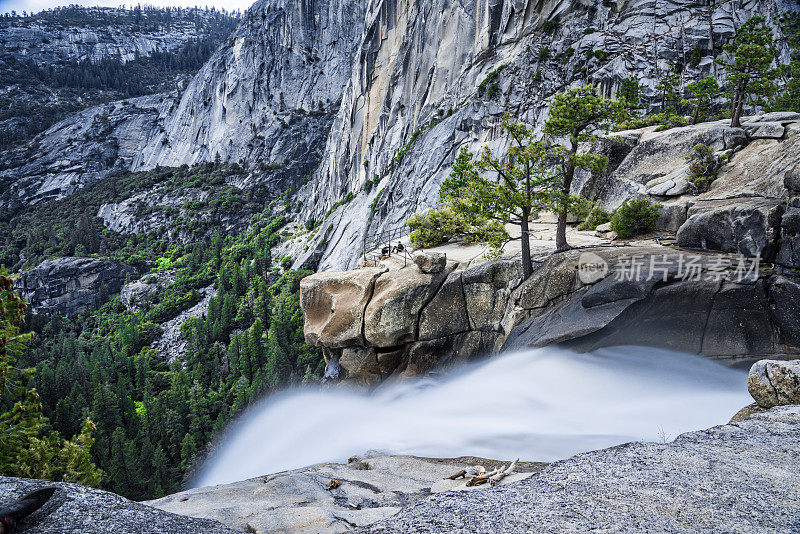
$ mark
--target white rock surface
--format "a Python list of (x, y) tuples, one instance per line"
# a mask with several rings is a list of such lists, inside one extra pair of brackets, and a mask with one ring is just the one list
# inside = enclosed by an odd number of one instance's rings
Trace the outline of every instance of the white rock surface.
[[(356, 527), (365, 526), (394, 515), (404, 506), (424, 498), (432, 493), (454, 489), (485, 491), (488, 485), (466, 488), (464, 480), (442, 480), (469, 465), (482, 464), (488, 469), (508, 462), (489, 461), (476, 458), (446, 459), (430, 459), (407, 456), (385, 456), (370, 454), (354, 458), (346, 464), (326, 463), (291, 471), (269, 475), (231, 484), (193, 489), (146, 503), (162, 510), (192, 517), (214, 519), (236, 530), (261, 533), (323, 534), (349, 531)], [(544, 464), (526, 463), (520, 464), (517, 473), (500, 482), (501, 486), (526, 477), (540, 470)], [(338, 487), (328, 490), (329, 483), (334, 480), (340, 481)]]

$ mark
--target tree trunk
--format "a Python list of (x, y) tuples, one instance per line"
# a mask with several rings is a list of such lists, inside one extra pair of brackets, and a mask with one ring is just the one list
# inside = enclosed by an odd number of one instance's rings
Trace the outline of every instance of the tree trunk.
[[(568, 250), (571, 248), (567, 242), (566, 235), (566, 229), (568, 212), (569, 196), (572, 182), (574, 177), (575, 167), (572, 163), (568, 163), (564, 176), (561, 190), (563, 196), (561, 208), (559, 214), (556, 235), (556, 250), (560, 252)], [(578, 146), (577, 141), (571, 141), (570, 157), (576, 154)]]
[(695, 108), (695, 110), (693, 116), (692, 123), (693, 125), (697, 124), (697, 121), (699, 117), (699, 115), (701, 104), (699, 99), (698, 98), (698, 102)]
[(524, 207), (522, 210), (522, 219), (520, 224), (521, 228), (521, 244), (522, 262), (523, 278), (526, 279), (531, 276), (533, 269), (531, 256), (530, 243), (529, 221), (530, 213), (530, 208)]
[(736, 93), (734, 97), (734, 105), (732, 113), (731, 127), (741, 127), (740, 120), (743, 107), (744, 100), (744, 96), (742, 91), (737, 88)]

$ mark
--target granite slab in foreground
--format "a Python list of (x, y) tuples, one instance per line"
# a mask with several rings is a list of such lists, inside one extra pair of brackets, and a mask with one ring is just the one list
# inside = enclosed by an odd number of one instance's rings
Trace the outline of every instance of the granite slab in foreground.
[(55, 486), (59, 488), (42, 508), (21, 522), (15, 532), (20, 534), (228, 534), (235, 532), (215, 520), (191, 518), (170, 513), (126, 499), (116, 494), (75, 484), (51, 482), (18, 478), (0, 477), (0, 499), (4, 502), (11, 501), (30, 491), (46, 486)]
[(361, 532), (387, 533), (472, 533), (663, 532), (800, 533), (800, 406), (782, 406), (754, 415), (744, 421), (681, 435), (670, 444), (632, 443), (579, 455), (550, 465), (537, 476), (502, 487), (480, 492), (446, 492), (411, 504), (395, 516), (365, 528)]

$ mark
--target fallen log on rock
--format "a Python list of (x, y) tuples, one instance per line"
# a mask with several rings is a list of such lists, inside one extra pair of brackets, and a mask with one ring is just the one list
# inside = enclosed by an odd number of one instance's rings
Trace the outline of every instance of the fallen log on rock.
[(469, 466), (462, 470), (454, 474), (447, 478), (451, 480), (455, 480), (462, 477), (471, 477), (483, 475), (487, 472), (484, 467), (479, 465), (474, 466)]
[(499, 482), (504, 478), (513, 472), (519, 460), (520, 459), (515, 459), (508, 468), (503, 470), (489, 478), (489, 482), (492, 487)]
[(469, 480), (466, 485), (468, 487), (480, 485), (485, 483), (493, 476), (505, 469), (505, 465), (503, 467), (495, 469), (491, 471), (487, 472), (482, 475), (476, 476)]

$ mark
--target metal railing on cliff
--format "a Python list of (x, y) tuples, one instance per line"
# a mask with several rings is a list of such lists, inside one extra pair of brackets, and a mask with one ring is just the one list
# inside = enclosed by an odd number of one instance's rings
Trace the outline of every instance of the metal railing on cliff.
[[(399, 251), (397, 245), (392, 243), (396, 240), (399, 245), (400, 239), (407, 230), (407, 225), (403, 225), (375, 234), (365, 236), (362, 242), (362, 256), (365, 264), (371, 264), (374, 266), (378, 266), (381, 260), (395, 255), (403, 258), (404, 266), (408, 265), (408, 262), (413, 260), (408, 250), (408, 246), (403, 245)], [(381, 252), (373, 252), (379, 248), (381, 248)]]

